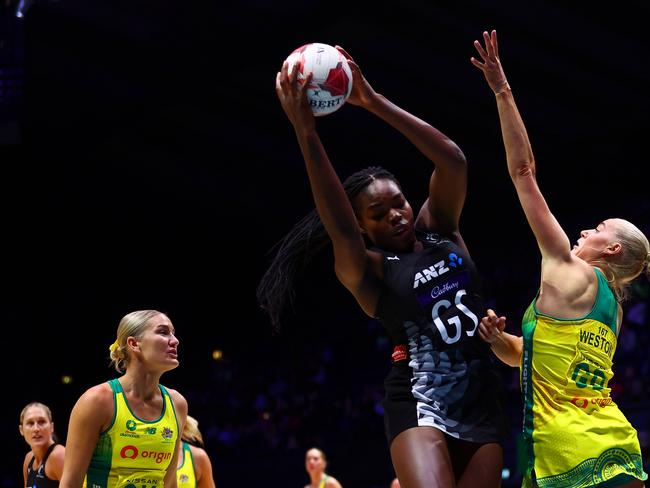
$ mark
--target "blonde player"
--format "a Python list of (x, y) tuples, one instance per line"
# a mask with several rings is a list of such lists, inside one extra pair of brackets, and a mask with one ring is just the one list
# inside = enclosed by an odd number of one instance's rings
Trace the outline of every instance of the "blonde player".
[(120, 377), (92, 387), (81, 396), (72, 410), (68, 430), (66, 460), (60, 487), (65, 488), (80, 488), (84, 483), (89, 488), (123, 488), (135, 486), (139, 488), (175, 487), (178, 445), (187, 414), (187, 403), (183, 396), (176, 391), (165, 387), (158, 382), (163, 373), (178, 367), (178, 342), (173, 324), (165, 314), (154, 310), (142, 310), (126, 314), (119, 323), (116, 340), (110, 347), (110, 357), (117, 371), (125, 373)]
[(327, 460), (325, 454), (319, 448), (311, 448), (306, 452), (305, 459), (305, 468), (310, 478), (310, 483), (304, 487), (307, 488), (343, 488), (337, 479), (327, 474), (325, 471), (327, 467)]
[(30, 451), (26, 454), (23, 466), (23, 474), (26, 487), (35, 488), (51, 488), (59, 486), (59, 481), (62, 475), (65, 450), (64, 446), (56, 442), (51, 411), (48, 406), (38, 402), (32, 402), (25, 406), (21, 412), (19, 430), (27, 443), (30, 447)]
[(204, 442), (196, 419), (188, 415), (182, 435), (182, 441), (178, 458), (177, 477), (178, 488), (215, 488), (215, 483), (213, 477), (212, 464), (204, 448)]
[[(490, 310), (479, 326), (479, 333), (503, 362), (521, 368), (521, 382), (524, 399), (524, 435), (528, 449), (528, 463), (523, 486), (578, 488), (590, 486), (641, 488), (646, 480), (637, 433), (611, 398), (608, 384), (613, 375), (612, 362), (622, 322), (621, 301), (630, 282), (643, 271), (648, 271), (650, 248), (648, 240), (639, 229), (627, 221), (615, 218), (603, 220), (594, 228), (583, 230), (573, 249), (567, 236), (549, 209), (536, 181), (536, 164), (525, 128), (499, 59), (496, 31), (483, 33), (485, 48), (478, 40), (474, 43), (482, 61), (472, 58), (472, 63), (482, 71), (496, 98), (509, 171), (520, 201), (541, 252), (541, 282), (539, 291), (523, 317), (523, 338), (504, 333), (505, 319)], [(607, 188), (589, 188), (575, 198), (584, 203), (607, 195)]]

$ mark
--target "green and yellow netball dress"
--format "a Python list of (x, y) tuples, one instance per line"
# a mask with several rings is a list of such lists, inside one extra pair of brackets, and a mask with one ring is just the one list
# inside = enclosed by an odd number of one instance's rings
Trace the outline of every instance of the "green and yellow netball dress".
[(196, 481), (194, 463), (193, 457), (188, 443), (182, 441), (182, 449), (181, 453), (182, 459), (181, 464), (177, 469), (177, 484), (178, 488), (196, 488), (197, 484)]
[(643, 469), (637, 433), (611, 398), (608, 383), (613, 376), (612, 361), (617, 342), (617, 303), (602, 272), (594, 267), (598, 280), (598, 291), (593, 310), (583, 318), (567, 320), (544, 315), (536, 309), (536, 298), (527, 309), (522, 324), (524, 343), (521, 368), (521, 385), (524, 398), (524, 434), (528, 455), (526, 475), (522, 486), (533, 486), (533, 480), (542, 488), (614, 487), (636, 478), (643, 480), (648, 478)]
[(159, 385), (163, 398), (163, 410), (159, 419), (150, 421), (140, 419), (131, 411), (122, 388), (118, 380), (114, 379), (108, 382), (113, 392), (115, 412), (111, 426), (101, 434), (90, 463), (85, 482), (86, 488), (162, 488), (166, 471), (173, 457), (179, 433), (179, 429), (173, 402), (165, 387)]

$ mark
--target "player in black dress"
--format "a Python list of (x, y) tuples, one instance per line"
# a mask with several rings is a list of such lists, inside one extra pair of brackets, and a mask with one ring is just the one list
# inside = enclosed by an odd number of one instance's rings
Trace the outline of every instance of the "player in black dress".
[(30, 451), (26, 454), (23, 465), (24, 486), (31, 488), (57, 488), (62, 475), (65, 451), (65, 447), (56, 441), (51, 411), (48, 406), (38, 402), (32, 402), (25, 406), (21, 412), (19, 429), (21, 434), (30, 447)]
[(385, 424), (393, 465), (403, 488), (499, 486), (503, 461), (501, 444), (505, 425), (497, 378), (491, 368), (489, 347), (476, 334), (479, 320), (486, 313), (479, 294), (478, 276), (457, 227), (467, 188), (467, 165), (463, 154), (456, 144), (432, 126), (401, 109), (373, 90), (349, 55), (339, 48), (349, 61), (353, 76), (353, 88), (348, 102), (372, 112), (403, 134), (436, 166), (429, 181), (428, 197), (416, 218), (395, 177), (383, 168), (373, 167), (357, 172), (341, 183), (324, 150), (303, 88), (294, 75), (289, 76), (286, 62), (276, 77), (276, 90), (284, 111), (294, 127), (303, 156), (316, 205), (315, 212), (301, 221), (283, 240), (278, 253), (257, 289), (260, 302), (276, 323), (291, 291), (291, 280), (298, 266), (331, 239), (334, 253), (336, 275), (368, 315), (378, 318), (394, 342), (393, 367), (386, 381)]

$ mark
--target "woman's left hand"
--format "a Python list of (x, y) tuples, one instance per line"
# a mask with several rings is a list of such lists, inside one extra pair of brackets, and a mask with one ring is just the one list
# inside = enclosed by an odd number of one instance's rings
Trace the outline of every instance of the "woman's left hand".
[(485, 44), (485, 49), (478, 40), (474, 40), (474, 45), (478, 52), (483, 62), (478, 61), (475, 57), (471, 57), (471, 63), (482, 71), (490, 87), (496, 95), (509, 87), (508, 83), (499, 58), (497, 36), (496, 30), (492, 30), (491, 35), (486, 31), (483, 32), (483, 37)]
[(352, 90), (347, 102), (353, 105), (357, 105), (366, 108), (371, 104), (376, 94), (374, 90), (363, 75), (359, 67), (353, 59), (342, 47), (337, 45), (335, 47), (347, 60), (353, 76), (353, 83)]
[(502, 316), (500, 317), (491, 309), (487, 309), (487, 315), (482, 318), (478, 328), (479, 335), (486, 343), (492, 344), (497, 340), (505, 328), (506, 317)]

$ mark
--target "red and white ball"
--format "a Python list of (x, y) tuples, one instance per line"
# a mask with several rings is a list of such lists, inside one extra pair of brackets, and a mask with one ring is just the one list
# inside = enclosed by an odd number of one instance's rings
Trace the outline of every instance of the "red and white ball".
[(311, 71), (313, 76), (307, 90), (307, 98), (315, 116), (321, 116), (329, 114), (339, 109), (347, 101), (352, 89), (352, 74), (346, 58), (332, 46), (324, 43), (311, 43), (302, 46), (293, 51), (287, 58), (289, 75), (294, 69), (298, 70), (298, 80), (303, 82)]

